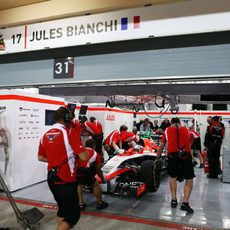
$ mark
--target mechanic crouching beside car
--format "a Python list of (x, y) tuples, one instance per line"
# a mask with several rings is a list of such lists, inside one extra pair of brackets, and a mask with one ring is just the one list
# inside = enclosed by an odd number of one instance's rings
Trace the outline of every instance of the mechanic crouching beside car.
[(115, 152), (120, 152), (122, 147), (122, 143), (121, 136), (124, 132), (127, 132), (128, 128), (126, 125), (121, 125), (119, 129), (120, 130), (115, 130), (109, 134), (109, 135), (104, 142), (104, 148), (107, 152), (109, 156), (110, 157), (114, 156)]
[[(57, 229), (60, 230), (67, 230), (74, 226), (78, 221), (80, 217), (80, 210), (78, 202), (77, 190), (76, 175), (76, 162), (75, 158), (78, 157), (83, 161), (87, 161), (89, 156), (89, 152), (83, 147), (81, 142), (80, 135), (76, 136), (76, 132), (70, 132), (69, 126), (73, 118), (72, 114), (66, 107), (61, 107), (55, 111), (55, 119), (56, 123), (52, 127), (52, 128), (45, 133), (42, 138), (39, 145), (38, 156), (38, 160), (44, 162), (48, 162), (48, 177), (47, 179), (49, 187), (56, 201), (58, 206), (57, 219), (58, 224)], [(75, 137), (70, 136), (74, 133)]]
[(98, 182), (95, 177), (97, 175), (99, 179), (102, 183), (106, 182), (103, 176), (103, 174), (101, 168), (101, 155), (99, 154), (95, 151), (96, 147), (96, 142), (92, 139), (90, 139), (86, 141), (85, 146), (88, 151), (90, 155), (88, 161), (83, 161), (80, 159), (77, 160), (78, 164), (77, 177), (78, 186), (78, 190), (79, 204), (81, 211), (84, 211), (87, 206), (83, 198), (83, 186), (87, 186), (88, 188), (92, 189), (97, 201), (97, 205), (96, 210), (100, 210), (104, 209), (108, 207), (108, 203), (102, 200), (102, 195), (100, 186)]
[(166, 142), (167, 142), (168, 169), (169, 180), (169, 184), (172, 198), (171, 203), (171, 207), (175, 209), (178, 205), (177, 198), (177, 180), (181, 181), (181, 180), (185, 179), (186, 181), (184, 187), (184, 194), (183, 201), (181, 205), (181, 210), (185, 211), (189, 214), (191, 214), (195, 211), (190, 207), (189, 202), (190, 195), (193, 187), (193, 179), (195, 176), (193, 167), (192, 163), (192, 159), (190, 145), (190, 139), (189, 133), (186, 127), (180, 125), (180, 121), (179, 118), (171, 118), (171, 126), (166, 129), (162, 136), (162, 139), (157, 152), (157, 158), (160, 158)]

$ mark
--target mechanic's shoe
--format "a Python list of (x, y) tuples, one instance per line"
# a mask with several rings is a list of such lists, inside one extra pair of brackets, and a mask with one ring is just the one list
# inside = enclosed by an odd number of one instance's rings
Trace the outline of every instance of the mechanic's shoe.
[(183, 182), (184, 180), (182, 177), (178, 176), (177, 179), (178, 182)]
[(97, 209), (98, 210), (102, 210), (108, 207), (110, 205), (106, 202), (102, 201), (102, 203), (101, 204), (97, 204), (96, 210)]
[(212, 175), (207, 175), (207, 178), (216, 179), (218, 179), (218, 176)]
[(177, 200), (173, 200), (172, 198), (171, 203), (171, 208), (177, 208), (178, 204)]
[(190, 207), (189, 203), (183, 202), (181, 206), (181, 210), (183, 211), (187, 211), (188, 214), (193, 214), (194, 212), (194, 210)]
[(192, 164), (193, 164), (193, 167), (195, 167), (198, 163), (195, 159)]
[(80, 211), (84, 211), (86, 209), (87, 205), (84, 203), (81, 205), (79, 205), (80, 209)]

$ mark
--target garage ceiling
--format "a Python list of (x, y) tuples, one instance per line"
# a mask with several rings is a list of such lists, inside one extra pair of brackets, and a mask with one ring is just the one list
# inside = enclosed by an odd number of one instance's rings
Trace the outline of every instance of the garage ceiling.
[[(55, 2), (61, 2), (57, 0), (1, 0), (0, 3), (0, 10), (10, 9), (11, 8), (24, 6), (28, 5), (33, 4), (50, 1)], [(141, 5), (152, 4), (156, 4), (168, 2), (176, 2), (179, 0), (138, 0), (140, 6)], [(129, 1), (129, 5), (130, 7), (135, 6), (137, 1), (133, 0), (135, 1), (131, 0), (133, 1)], [(124, 2), (125, 1), (117, 0), (116, 1), (119, 6), (120, 2)], [(75, 0), (76, 4), (80, 4), (80, 2), (76, 0)], [(99, 5), (101, 4), (99, 0), (97, 4)], [(86, 0), (85, 5), (87, 2)], [(67, 2), (64, 3), (67, 4)]]
[(0, 10), (4, 10), (12, 8), (17, 7), (33, 4), (47, 1), (51, 1), (49, 0), (1, 0), (0, 5)]
[[(147, 5), (156, 4), (172, 3), (181, 2), (181, 0), (121, 0), (87, 0), (83, 1), (79, 0), (70, 0), (66, 1), (60, 0), (0, 0), (0, 27), (5, 27), (21, 25), (44, 21), (64, 18), (83, 15), (91, 13), (97, 13), (112, 12), (110, 11), (125, 9), (139, 7)], [(182, 0), (185, 1), (190, 1), (188, 0)]]
[[(229, 95), (230, 83), (222, 83), (199, 83), (193, 84), (189, 83), (175, 84), (170, 83), (160, 84), (143, 84), (133, 85), (129, 83), (125, 85), (120, 85), (94, 86), (90, 85), (84, 86), (76, 86), (71, 85), (64, 87), (40, 87), (39, 92), (42, 94), (54, 96), (60, 96), (65, 98), (70, 101), (81, 101), (83, 97), (83, 99), (89, 103), (96, 102), (100, 102), (104, 103), (109, 97), (117, 95), (123, 95), (118, 98), (124, 101), (132, 101), (136, 102), (141, 101), (146, 102), (150, 102), (154, 101), (154, 97), (173, 98), (178, 95), (179, 99), (179, 104), (208, 104), (215, 103), (214, 98), (210, 96), (210, 100), (203, 101), (200, 99), (200, 95), (212, 95), (217, 97), (222, 95)], [(225, 104), (230, 102), (222, 100), (223, 101), (218, 101), (218, 104)]]

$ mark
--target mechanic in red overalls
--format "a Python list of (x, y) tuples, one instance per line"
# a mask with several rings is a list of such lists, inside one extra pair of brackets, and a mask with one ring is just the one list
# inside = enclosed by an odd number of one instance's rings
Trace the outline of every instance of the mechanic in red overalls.
[[(181, 210), (186, 211), (191, 214), (195, 211), (189, 206), (189, 200), (193, 185), (193, 178), (195, 177), (194, 170), (192, 163), (191, 150), (190, 148), (189, 133), (186, 127), (180, 125), (180, 121), (179, 118), (171, 118), (171, 126), (166, 129), (162, 136), (161, 142), (157, 151), (157, 157), (160, 157), (166, 143), (167, 142), (168, 167), (169, 182), (171, 193), (172, 198), (171, 203), (171, 208), (176, 208), (178, 204), (177, 201), (177, 178), (181, 177), (186, 180), (184, 187), (184, 193), (183, 202), (181, 205)], [(184, 150), (184, 156), (179, 157), (180, 150)]]
[(134, 132), (124, 132), (121, 134), (122, 148), (122, 149), (127, 150), (132, 147), (136, 147), (137, 145), (138, 140)]
[(68, 127), (73, 117), (70, 111), (64, 107), (60, 107), (59, 109), (55, 111), (55, 118), (56, 122), (43, 136), (39, 144), (38, 155), (38, 160), (44, 162), (48, 162), (48, 176), (47, 181), (50, 189), (57, 203), (58, 207), (57, 217), (58, 227), (57, 229), (69, 229), (75, 225), (78, 221), (80, 217), (80, 210), (78, 202), (77, 194), (76, 173), (76, 156), (82, 160), (87, 161), (89, 156), (89, 152), (83, 147), (81, 141), (80, 136), (71, 137), (75, 132), (71, 134)]
[(106, 139), (104, 143), (104, 147), (110, 157), (113, 156), (115, 151), (119, 152), (122, 147), (122, 143), (121, 136), (122, 133), (127, 132), (128, 128), (126, 125), (121, 125), (119, 130), (115, 130), (109, 134), (109, 135)]
[(94, 117), (90, 117), (89, 120), (85, 121), (84, 126), (85, 129), (93, 139), (96, 143), (96, 145), (95, 149), (97, 153), (99, 153), (103, 158), (102, 154), (102, 150), (103, 136), (102, 124)]
[(108, 207), (108, 203), (103, 201), (102, 198), (101, 190), (98, 182), (95, 177), (96, 173), (97, 174), (102, 182), (106, 181), (105, 180), (103, 176), (103, 174), (101, 170), (101, 156), (94, 150), (96, 146), (96, 142), (92, 139), (90, 139), (86, 141), (85, 146), (88, 151), (90, 155), (89, 158), (87, 162), (85, 162), (80, 159), (78, 159), (78, 168), (77, 175), (78, 189), (77, 187), (78, 192), (80, 208), (82, 212), (87, 206), (84, 201), (83, 196), (83, 185), (87, 186), (93, 189), (93, 192), (96, 198), (97, 202), (97, 210), (101, 210), (106, 208)]

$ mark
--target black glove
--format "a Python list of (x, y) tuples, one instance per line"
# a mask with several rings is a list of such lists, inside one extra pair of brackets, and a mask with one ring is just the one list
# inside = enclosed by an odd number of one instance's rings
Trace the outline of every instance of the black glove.
[(106, 182), (108, 181), (104, 178), (103, 178), (101, 183), (104, 184), (108, 183)]

